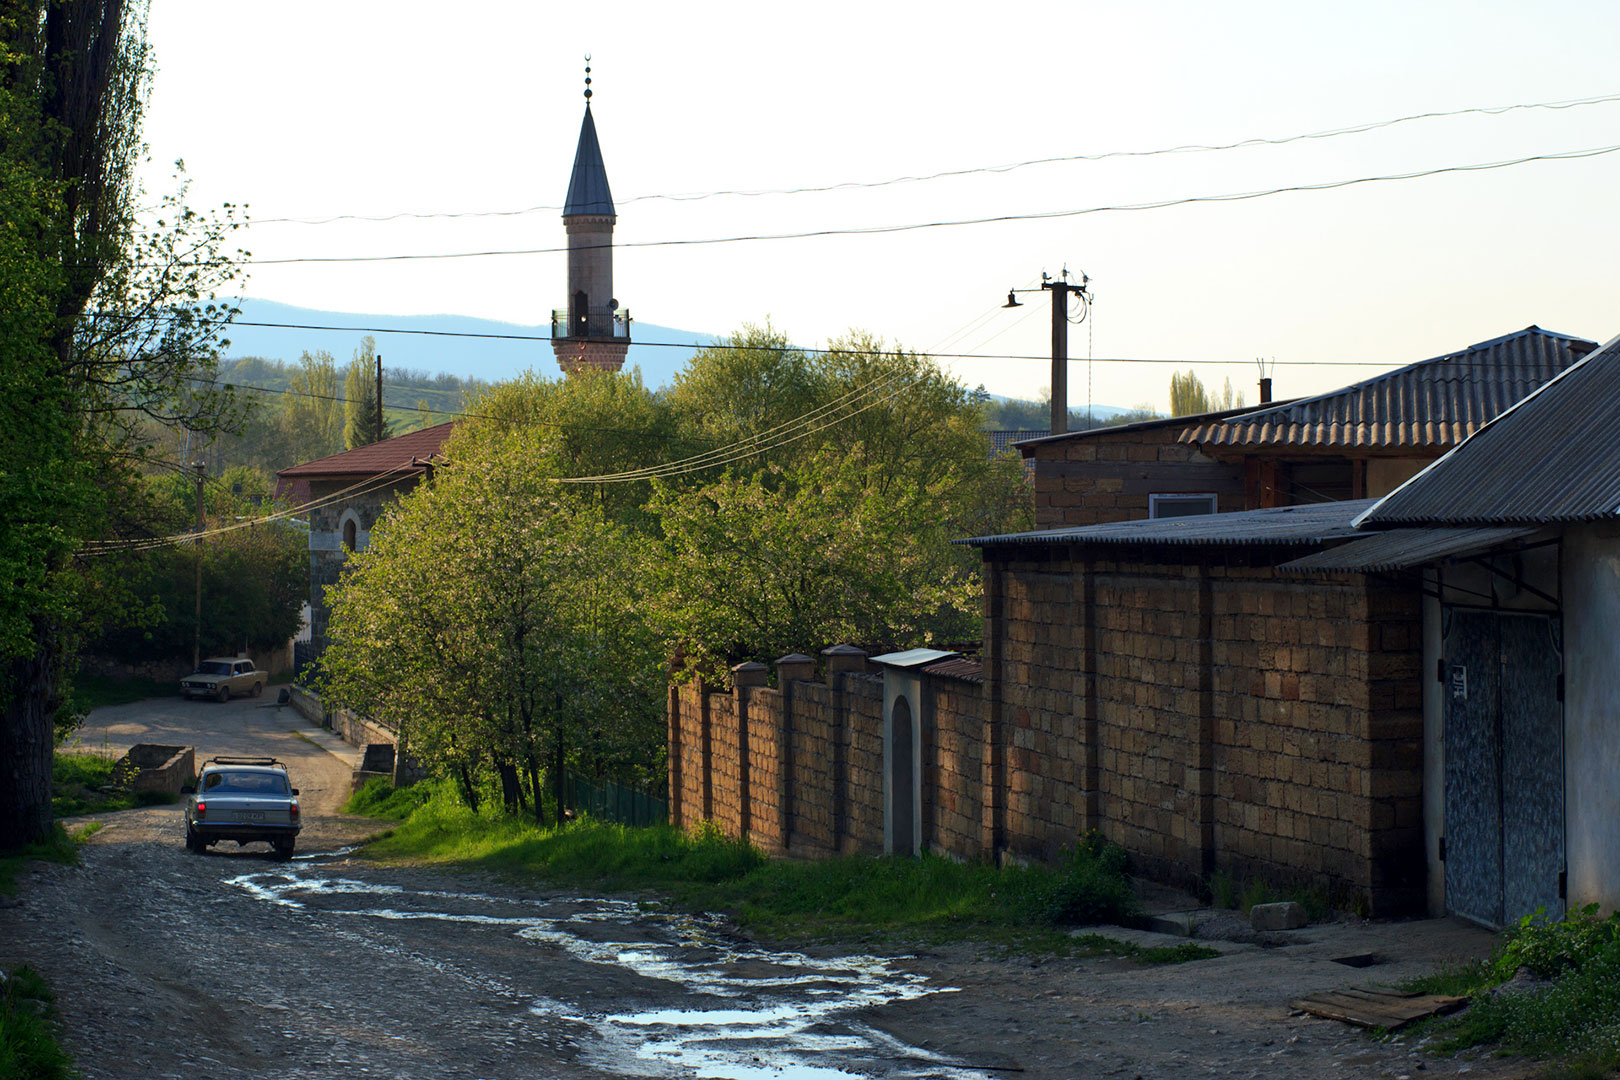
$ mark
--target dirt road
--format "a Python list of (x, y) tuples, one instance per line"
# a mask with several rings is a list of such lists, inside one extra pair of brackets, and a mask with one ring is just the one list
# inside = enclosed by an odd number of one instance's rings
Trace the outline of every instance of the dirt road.
[[(352, 763), (327, 752), (291, 709), (171, 701), (97, 711), (81, 734), (88, 746), (120, 749), (135, 741), (182, 742), (207, 753), (272, 753), (285, 760), (302, 791), (306, 825), (296, 860), (278, 863), (262, 844), (195, 855), (183, 849), (179, 808), (159, 807), (110, 815), (76, 867), (42, 866), (23, 880), (17, 901), (0, 909), (0, 964), (32, 963), (56, 988), (69, 1042), (88, 1080), (187, 1076), (485, 1078), (652, 1076), (842, 1080), (850, 1077), (1299, 1077), (1522, 1076), (1515, 1062), (1419, 1060), (1408, 1046), (1377, 1043), (1335, 1023), (1290, 1015), (1288, 1002), (1307, 992), (1402, 978), (1439, 957), (1482, 951), (1486, 935), (1450, 922), (1312, 927), (1281, 948), (1235, 947), (1222, 958), (1151, 970), (1112, 960), (990, 959), (967, 947), (902, 956), (771, 949), (737, 937), (721, 920), (681, 916), (623, 899), (539, 893), (471, 876), (367, 865), (347, 849), (375, 825), (337, 815)], [(1334, 959), (1372, 953), (1382, 958), (1372, 970), (1349, 969)]]

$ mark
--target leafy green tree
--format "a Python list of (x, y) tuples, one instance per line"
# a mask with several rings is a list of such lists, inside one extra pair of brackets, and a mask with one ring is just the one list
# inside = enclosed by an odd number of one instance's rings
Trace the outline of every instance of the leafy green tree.
[(602, 504), (554, 482), (555, 429), (488, 421), (457, 430), (436, 480), (401, 500), (373, 530), (370, 546), (350, 559), (340, 586), (331, 591), (330, 645), (322, 657), (326, 698), (398, 729), (409, 753), (457, 781), (470, 805), (478, 805), (481, 773), (498, 775), (508, 808), (543, 816), (545, 777), (560, 785), (566, 766), (606, 769), (629, 779), (645, 779), (662, 770), (661, 709), (662, 651), (640, 615), (645, 603), (636, 536), (604, 514)]
[[(1027, 527), (1032, 519), (1031, 496), (1020, 462), (1010, 455), (992, 456), (981, 428), (983, 401), (946, 375), (929, 358), (854, 332), (811, 355), (749, 327), (727, 344), (740, 347), (701, 351), (669, 399), (683, 430), (739, 445), (715, 467), (663, 480), (649, 508), (659, 521), (661, 547), (653, 570), (660, 583), (654, 611), (690, 666), (718, 676), (728, 664), (744, 658), (764, 660), (838, 640), (878, 642), (954, 642), (977, 635), (978, 557), (951, 539)], [(792, 407), (775, 410), (750, 405), (749, 396), (775, 386), (794, 396)]]
[(221, 252), (235, 216), (199, 215), (184, 206), (184, 188), (163, 201), (154, 222), (137, 229), (139, 126), (152, 64), (144, 36), (144, 8), (113, 0), (15, 0), (0, 7), (0, 357), (0, 577), (0, 762), (0, 851), (42, 840), (50, 828), (49, 784), (52, 738), (64, 711), (76, 646), (88, 619), (121, 584), (110, 556), (89, 557), (87, 542), (108, 539), (138, 468), (153, 452), (142, 440), (145, 420), (205, 432), (231, 423), (234, 398), (214, 386), (221, 330), (234, 312), (211, 299), (235, 273), (236, 259)]
[(296, 368), (288, 380), (288, 388), (282, 397), (282, 424), (287, 438), (288, 448), (298, 462), (308, 462), (343, 451), (344, 414), (335, 359), (328, 351), (318, 350), (313, 353), (306, 351), (300, 355)]
[(385, 417), (379, 417), (377, 399), (375, 338), (366, 334), (346, 370), (345, 379), (345, 414), (344, 441), (345, 449), (353, 449), (385, 440), (393, 436)]
[(1172, 373), (1170, 385), (1171, 416), (1178, 417), (1244, 407), (1244, 396), (1240, 393), (1234, 394), (1230, 378), (1226, 379), (1220, 393), (1215, 393), (1206, 388), (1191, 369), (1184, 373)]
[[(261, 520), (273, 507), (253, 504), (245, 495), (266, 490), (270, 480), (258, 471), (238, 466), (204, 485), (205, 518), (211, 534), (200, 543), (167, 545), (130, 555), (119, 563), (126, 591), (145, 616), (137, 621), (126, 617), (113, 620), (90, 641), (89, 651), (129, 662), (190, 657), (195, 639), (196, 559), (202, 559), (203, 614), (201, 644), (205, 653), (264, 650), (285, 644), (298, 629), (302, 605), (309, 595), (308, 545), (302, 532), (286, 519)], [(180, 535), (195, 524), (195, 486), (191, 476), (169, 473), (147, 477), (148, 520), (158, 535)]]

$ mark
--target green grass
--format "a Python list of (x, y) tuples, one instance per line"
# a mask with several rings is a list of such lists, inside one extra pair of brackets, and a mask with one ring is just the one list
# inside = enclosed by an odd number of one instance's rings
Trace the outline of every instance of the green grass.
[[(1404, 984), (1403, 988), (1423, 992), (1468, 995), (1471, 1000), (1465, 1012), (1427, 1022), (1415, 1033), (1428, 1040), (1432, 1051), (1446, 1055), (1483, 1046), (1504, 1053), (1554, 1061), (1546, 1077), (1605, 1077), (1620, 1069), (1620, 913), (1600, 919), (1594, 904), (1552, 922), (1530, 917), (1504, 932), (1490, 960), (1445, 967), (1430, 975)], [(1497, 990), (1524, 968), (1543, 981), (1521, 990)]]
[(131, 703), (152, 698), (177, 697), (179, 692), (179, 682), (159, 681), (142, 677), (118, 678), (80, 673), (73, 681), (73, 701), (77, 712), (86, 712), (94, 708)]
[(1308, 921), (1314, 923), (1325, 921), (1332, 915), (1333, 905), (1328, 892), (1322, 887), (1294, 884), (1281, 889), (1261, 879), (1239, 880), (1223, 869), (1210, 876), (1208, 887), (1212, 905), (1219, 908), (1235, 909), (1247, 914), (1254, 905), (1284, 901), (1297, 901), (1305, 910)]
[(54, 755), (52, 768), (53, 812), (57, 818), (123, 810), (141, 806), (175, 803), (178, 797), (170, 793), (148, 792), (134, 793), (117, 786), (114, 777), (115, 761), (110, 757), (93, 753), (68, 753), (58, 752)]
[(759, 850), (708, 827), (689, 833), (670, 827), (631, 827), (583, 818), (560, 827), (539, 828), (527, 820), (470, 812), (447, 786), (423, 784), (399, 791), (376, 779), (350, 799), (346, 811), (401, 822), (368, 845), (368, 854), (381, 859), (470, 867), (524, 880), (607, 891), (652, 891), (684, 909), (728, 911), (743, 926), (777, 938), (808, 940), (903, 937), (931, 941), (974, 940), (1018, 949), (1078, 953), (1110, 952), (1148, 963), (1179, 962), (1215, 954), (1195, 945), (1152, 951), (1102, 938), (1093, 941), (1070, 933), (1072, 926), (1127, 920), (1136, 911), (1121, 849), (1092, 840), (1082, 843), (1058, 866), (996, 867), (929, 856), (914, 859), (857, 856), (805, 861), (766, 858)]
[(67, 1080), (76, 1075), (70, 1059), (57, 1043), (52, 1019), (54, 1015), (53, 996), (42, 978), (26, 965), (7, 973), (4, 983), (0, 985), (0, 1080)]

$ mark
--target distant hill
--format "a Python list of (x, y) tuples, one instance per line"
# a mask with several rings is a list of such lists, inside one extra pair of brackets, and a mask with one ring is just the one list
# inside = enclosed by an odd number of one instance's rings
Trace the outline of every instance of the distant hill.
[[(365, 333), (372, 333), (386, 368), (407, 368), (490, 382), (511, 378), (532, 367), (550, 378), (560, 374), (549, 341), (512, 339), (548, 337), (550, 325), (530, 326), (449, 314), (405, 316), (322, 311), (263, 300), (241, 300), (239, 318), (229, 327), (227, 359), (257, 357), (294, 362), (303, 351), (328, 350), (341, 365), (349, 360)], [(626, 367), (639, 366), (645, 383), (650, 389), (666, 386), (700, 346), (719, 340), (715, 335), (635, 322)], [(402, 332), (339, 329), (344, 327), (389, 329)], [(440, 336), (459, 334), (491, 335), (487, 337)], [(291, 329), (286, 326), (317, 327), (322, 329)]]

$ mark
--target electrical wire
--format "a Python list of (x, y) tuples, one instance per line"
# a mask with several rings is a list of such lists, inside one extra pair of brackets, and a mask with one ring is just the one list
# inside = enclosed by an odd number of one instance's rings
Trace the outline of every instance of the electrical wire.
[[(307, 256), (242, 260), (247, 265), (342, 264), (437, 260), (551, 254), (607, 248), (623, 249), (702, 246), (736, 243), (809, 239), (840, 236), (882, 235), (924, 230), (1027, 221), (1055, 220), (1104, 213), (1148, 211), (1195, 204), (1249, 201), (1283, 194), (1330, 191), (1364, 184), (1406, 181), (1444, 175), (1499, 170), (1536, 162), (1579, 160), (1620, 152), (1620, 143), (1601, 147), (1531, 155), (1492, 161), (1254, 190), (1100, 206), (887, 225), (836, 228), (687, 239), (610, 242), (602, 244), (521, 249), (490, 249), (473, 251), (356, 256)], [(200, 265), (178, 262), (170, 264), (135, 264), (143, 266), (183, 266)]]
[(157, 537), (85, 541), (82, 554), (97, 555), (126, 551), (140, 551), (200, 541), (206, 538), (257, 526), (306, 513), (340, 500), (353, 497), (395, 482), (398, 474), (415, 466), (413, 462), (404, 462), (389, 469), (365, 478), (347, 487), (294, 507), (290, 507), (259, 517), (236, 522), (215, 528)]
[[(848, 181), (825, 185), (767, 189), (738, 189), (688, 193), (641, 194), (618, 201), (620, 206), (645, 201), (698, 201), (721, 197), (750, 197), (810, 194), (856, 189), (868, 189), (985, 174), (1003, 174), (1039, 165), (1225, 151), (1258, 146), (1278, 146), (1306, 140), (1319, 140), (1364, 133), (1417, 121), (1474, 115), (1495, 116), (1525, 110), (1563, 110), (1620, 101), (1620, 93), (1585, 98), (1439, 111), (1430, 111), (1337, 128), (1279, 137), (1254, 137), (1226, 143), (1190, 144), (1143, 150), (1119, 150), (1082, 154), (1042, 157), (999, 165), (970, 167), (871, 181)], [(251, 224), (285, 224), (320, 225), (346, 221), (387, 222), (405, 219), (444, 219), (510, 217), (563, 210), (562, 205), (543, 205), (514, 210), (440, 212), (401, 212), (383, 215), (338, 214), (320, 218), (279, 217), (258, 219)]]

